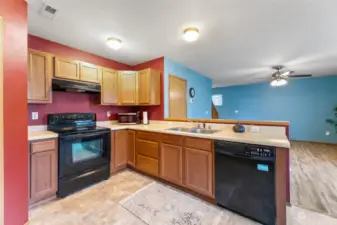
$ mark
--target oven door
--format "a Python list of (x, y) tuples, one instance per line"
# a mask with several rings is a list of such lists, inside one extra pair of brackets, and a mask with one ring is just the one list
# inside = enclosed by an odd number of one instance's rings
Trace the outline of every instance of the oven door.
[(111, 140), (110, 135), (110, 131), (101, 132), (69, 135), (60, 137), (59, 146), (59, 179), (73, 174), (82, 173), (96, 168), (102, 165), (110, 164), (110, 146)]

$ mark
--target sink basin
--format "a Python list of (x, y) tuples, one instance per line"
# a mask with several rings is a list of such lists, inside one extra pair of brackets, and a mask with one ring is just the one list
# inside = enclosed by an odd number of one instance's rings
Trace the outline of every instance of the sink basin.
[(216, 132), (218, 132), (218, 130), (205, 129), (201, 128), (188, 128), (180, 127), (176, 127), (174, 128), (166, 129), (168, 130), (184, 132), (193, 133), (208, 134), (212, 134)]

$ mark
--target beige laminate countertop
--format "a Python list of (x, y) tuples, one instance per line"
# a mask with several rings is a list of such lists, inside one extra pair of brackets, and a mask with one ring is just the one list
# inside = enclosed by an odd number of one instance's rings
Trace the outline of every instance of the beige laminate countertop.
[[(212, 134), (204, 134), (192, 133), (176, 131), (167, 130), (167, 129), (177, 127), (191, 127), (191, 125), (185, 125), (167, 122), (162, 122), (160, 123), (151, 123), (148, 125), (122, 125), (106, 123), (98, 123), (98, 126), (106, 127), (112, 130), (117, 130), (130, 129), (144, 131), (152, 132), (156, 132), (179, 135), (195, 137), (217, 140), (236, 142), (242, 143), (263, 145), (267, 146), (271, 146), (285, 148), (290, 148), (290, 144), (288, 139), (287, 139), (286, 135), (272, 135), (274, 136), (264, 134), (247, 132), (245, 133), (237, 133), (233, 132), (231, 128), (220, 129), (219, 131)], [(56, 133), (49, 131), (29, 131), (28, 141), (52, 138), (59, 137)]]
[(56, 138), (58, 137), (58, 134), (50, 131), (46, 131), (47, 130), (43, 131), (28, 131), (28, 141), (41, 140), (43, 139)]
[[(264, 134), (245, 132), (247, 133), (236, 133), (231, 130), (233, 129), (222, 129), (212, 134), (203, 134), (184, 132), (167, 130), (167, 129), (177, 127), (183, 127), (185, 126), (175, 124), (165, 123), (167, 124), (161, 123), (153, 123), (155, 124), (143, 125), (126, 125), (110, 124), (112, 125), (105, 124), (100, 126), (108, 127), (112, 130), (130, 129), (143, 131), (154, 132), (166, 133), (171, 134), (187, 136), (203, 138), (217, 140), (221, 140), (235, 142), (261, 145), (278, 147), (285, 148), (290, 148), (290, 143), (286, 136), (286, 135), (269, 136)], [(190, 127), (189, 125), (185, 127)]]

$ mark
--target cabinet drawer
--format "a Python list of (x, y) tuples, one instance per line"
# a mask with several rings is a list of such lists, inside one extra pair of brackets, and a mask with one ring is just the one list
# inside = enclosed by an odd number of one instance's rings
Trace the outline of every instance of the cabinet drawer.
[(161, 138), (161, 142), (169, 144), (180, 145), (182, 145), (182, 141), (183, 137), (181, 136), (176, 135), (162, 134)]
[(150, 141), (137, 139), (136, 144), (136, 148), (137, 154), (139, 154), (150, 157), (157, 159), (158, 159), (159, 155), (159, 144), (158, 142), (154, 142)]
[(139, 155), (137, 155), (136, 160), (136, 168), (146, 173), (156, 176), (158, 176), (159, 172), (158, 160), (150, 158), (145, 156)]
[(30, 148), (31, 153), (44, 152), (42, 151), (55, 150), (57, 148), (56, 144), (56, 140), (54, 139), (49, 139), (49, 140), (34, 142), (31, 143), (31, 150)]
[(184, 146), (187, 147), (197, 149), (209, 151), (212, 151), (212, 140), (205, 139), (195, 138), (186, 137), (184, 141)]
[(160, 139), (160, 135), (159, 133), (143, 132), (137, 132), (137, 138), (145, 140), (156, 141), (158, 141), (159, 143)]

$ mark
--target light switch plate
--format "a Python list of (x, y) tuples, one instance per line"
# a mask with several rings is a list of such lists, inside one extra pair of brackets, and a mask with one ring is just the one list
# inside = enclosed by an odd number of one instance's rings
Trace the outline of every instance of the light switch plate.
[(32, 120), (37, 120), (38, 118), (38, 112), (32, 112)]
[(107, 113), (107, 117), (110, 118), (111, 114), (111, 112), (109, 110)]
[(326, 131), (326, 136), (329, 136), (330, 135), (330, 131)]

